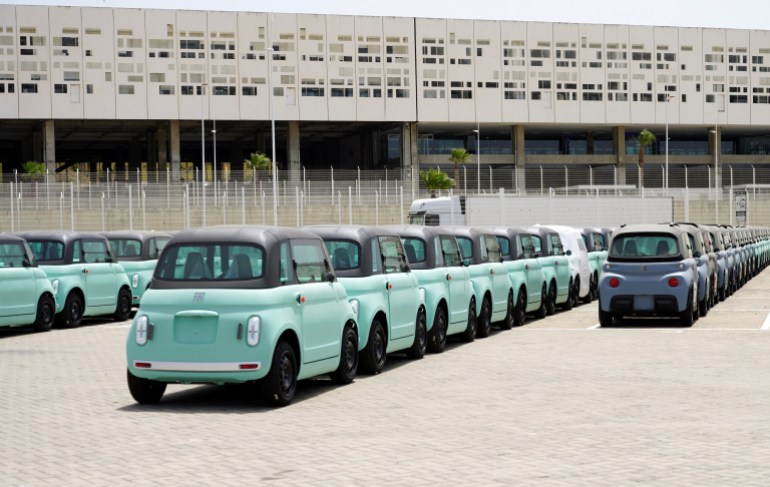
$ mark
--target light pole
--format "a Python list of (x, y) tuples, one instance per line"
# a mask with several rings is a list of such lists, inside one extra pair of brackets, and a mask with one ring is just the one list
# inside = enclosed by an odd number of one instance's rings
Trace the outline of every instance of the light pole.
[(721, 139), (718, 128), (718, 113), (717, 116), (717, 121), (714, 130), (709, 131), (714, 134), (714, 178), (715, 200), (715, 223), (719, 224), (719, 197), (720, 185), (719, 187), (718, 164), (719, 152), (721, 143)]
[(480, 194), (480, 124), (477, 119), (477, 129), (473, 130), (474, 133), (476, 133), (477, 145), (477, 194)]
[(274, 49), (270, 46), (267, 50), (268, 54), (268, 94), (270, 102), (271, 134), (272, 156), (272, 182), (273, 204), (273, 219), (274, 226), (278, 226), (278, 215), (277, 208), (278, 204), (277, 193), (277, 182), (276, 159), (276, 143), (275, 126), (274, 105), (272, 83), (272, 65), (271, 61)]
[(206, 186), (205, 163), (205, 115), (204, 106), (205, 88), (208, 84), (202, 81), (201, 86), (201, 147), (202, 154), (201, 159), (201, 178), (202, 200), (202, 226), (206, 227), (206, 191), (205, 186)]
[(666, 95), (666, 112), (665, 135), (665, 182), (664, 186), (666, 195), (668, 194), (669, 182), (669, 141), (668, 118), (668, 109), (669, 103), (671, 98), (675, 96), (668, 93)]

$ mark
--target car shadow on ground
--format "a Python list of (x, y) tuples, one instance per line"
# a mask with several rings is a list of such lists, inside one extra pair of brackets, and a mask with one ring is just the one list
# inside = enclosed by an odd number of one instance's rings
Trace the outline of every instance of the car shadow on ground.
[[(678, 318), (662, 317), (650, 317), (646, 318), (626, 318), (619, 320), (616, 319), (610, 328), (619, 328), (632, 329), (636, 328), (641, 329), (687, 329), (691, 327), (682, 326)], [(696, 323), (692, 326), (697, 326), (697, 321)], [(603, 329), (607, 327), (599, 327)]]

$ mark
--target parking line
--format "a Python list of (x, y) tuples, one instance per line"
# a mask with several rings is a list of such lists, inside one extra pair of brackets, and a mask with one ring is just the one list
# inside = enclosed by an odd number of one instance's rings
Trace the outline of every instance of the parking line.
[(769, 313), (760, 329), (764, 331), (769, 331), (770, 329), (770, 313)]
[(602, 324), (598, 323), (586, 329), (589, 330), (593, 330), (598, 329), (602, 326), (600, 325)]

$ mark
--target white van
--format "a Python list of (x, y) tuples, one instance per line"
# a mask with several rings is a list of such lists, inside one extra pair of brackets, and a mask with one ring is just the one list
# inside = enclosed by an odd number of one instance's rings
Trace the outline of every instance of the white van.
[(593, 275), (590, 270), (588, 252), (582, 237), (580, 231), (571, 227), (559, 225), (548, 225), (547, 227), (552, 229), (559, 233), (561, 239), (565, 250), (567, 253), (572, 277), (574, 285), (573, 295), (577, 299), (581, 299), (586, 303), (591, 302), (592, 298), (591, 292)]

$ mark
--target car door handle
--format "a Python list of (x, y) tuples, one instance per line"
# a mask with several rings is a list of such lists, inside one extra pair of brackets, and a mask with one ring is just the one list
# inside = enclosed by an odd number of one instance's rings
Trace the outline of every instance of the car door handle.
[(495, 275), (495, 271), (494, 269), (490, 269), (490, 275)]
[(525, 270), (529, 270), (530, 268), (531, 267), (527, 264), (526, 263), (524, 268)]
[(386, 290), (388, 290), (388, 291), (392, 289), (392, 284), (388, 282), (385, 283)]
[(83, 274), (87, 274), (89, 273), (89, 269), (85, 268), (82, 271)]
[(449, 281), (453, 280), (452, 279), (452, 278), (451, 274), (447, 274), (446, 276), (446, 280)]

